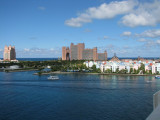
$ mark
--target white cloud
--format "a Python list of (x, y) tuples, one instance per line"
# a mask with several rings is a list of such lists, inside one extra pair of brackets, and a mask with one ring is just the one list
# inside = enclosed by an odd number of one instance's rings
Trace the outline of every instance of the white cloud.
[(24, 48), (24, 51), (28, 51), (27, 52), (31, 50), (27, 48)]
[(129, 49), (129, 47), (130, 46), (126, 45), (122, 47), (125, 49)]
[(61, 57), (61, 52), (62, 54), (61, 49), (62, 48), (57, 47), (55, 48), (48, 49), (44, 48), (28, 48), (20, 49), (16, 49), (16, 54), (17, 58), (20, 57), (24, 57), (27, 58), (29, 57), (33, 58), (31, 57), (36, 58), (40, 58), (47, 57), (45, 58), (50, 57), (48, 58), (53, 57), (53, 58), (56, 57)]
[(130, 27), (143, 26), (154, 26), (159, 23), (160, 23), (160, 14), (159, 16), (160, 6), (159, 8), (160, 4), (160, 1), (158, 0), (154, 0), (154, 2), (150, 3), (152, 2), (144, 3), (139, 3), (138, 7), (132, 11), (132, 12), (128, 14), (123, 17), (121, 23), (125, 25)]
[(160, 44), (160, 40), (157, 40), (156, 43), (159, 44)]
[(24, 48), (24, 52), (34, 53), (38, 53), (38, 54), (42, 52), (47, 51), (47, 49), (39, 48), (34, 48), (28, 49), (30, 48)]
[(122, 33), (122, 36), (131, 36), (132, 33), (128, 31), (126, 31)]
[(156, 47), (156, 42), (152, 40), (148, 40), (144, 45), (147, 49), (151, 49), (152, 48), (153, 50), (153, 47)]
[(155, 29), (151, 30), (147, 30), (142, 33), (138, 34), (135, 35), (138, 37), (146, 37), (155, 38), (160, 37), (160, 29)]
[(142, 42), (146, 42), (147, 40), (143, 38), (141, 38), (138, 40), (136, 41)]
[(89, 29), (85, 29), (84, 32), (88, 33), (91, 32), (93, 32)]
[(105, 39), (114, 40), (108, 36), (104, 35), (106, 36), (100, 37), (98, 37), (98, 40), (107, 40)]
[(142, 49), (150, 49), (150, 50), (154, 48), (154, 49), (159, 50), (160, 44), (160, 40), (157, 40), (147, 39), (142, 38), (136, 41), (143, 42), (144, 43)]
[(69, 19), (70, 20), (66, 20), (65, 23), (66, 25), (74, 27), (81, 27), (84, 23), (88, 23), (92, 22), (93, 19), (109, 19), (115, 17), (116, 15), (125, 14), (133, 10), (133, 8), (137, 5), (137, 1), (135, 0), (127, 0), (129, 1), (125, 0), (127, 1), (115, 1), (108, 4), (104, 3), (102, 4), (98, 7), (94, 7), (88, 8), (85, 12), (78, 15), (78, 17)]
[(42, 6), (39, 6), (38, 9), (41, 10), (45, 10), (46, 8)]
[(128, 52), (126, 49), (122, 49), (122, 50), (117, 51), (117, 53), (122, 54), (124, 54)]
[(3, 56), (3, 49), (0, 49), (0, 58), (4, 57)]
[(50, 51), (54, 51), (56, 49), (52, 48), (51, 47)]
[(41, 52), (43, 50), (41, 49), (34, 49), (34, 52)]
[(124, 25), (129, 27), (144, 26), (156, 26), (159, 22), (160, 24), (160, 17), (159, 13), (160, 9), (160, 2), (159, 0), (155, 0), (151, 2), (143, 2), (135, 0), (125, 0), (121, 1), (116, 1), (108, 3), (104, 3), (97, 7), (93, 7), (89, 8), (84, 12), (80, 14), (78, 14), (78, 16), (65, 21), (65, 24), (69, 26), (76, 27), (81, 27), (83, 24), (92, 22), (93, 19), (110, 19), (118, 15), (123, 15), (123, 16), (120, 21), (120, 23)]
[(109, 37), (108, 36), (104, 36), (103, 39), (108, 39)]
[(82, 24), (91, 22), (91, 19), (89, 18), (90, 17), (84, 14), (81, 14), (80, 16), (76, 18), (72, 18), (68, 20), (65, 21), (65, 24), (72, 27), (81, 27), (82, 25)]

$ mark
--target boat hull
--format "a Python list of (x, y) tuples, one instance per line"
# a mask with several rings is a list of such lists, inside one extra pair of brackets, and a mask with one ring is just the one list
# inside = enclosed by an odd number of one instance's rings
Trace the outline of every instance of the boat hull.
[(50, 80), (59, 80), (59, 77), (57, 76), (51, 76), (46, 79)]
[(160, 76), (155, 76), (156, 79), (160, 79)]

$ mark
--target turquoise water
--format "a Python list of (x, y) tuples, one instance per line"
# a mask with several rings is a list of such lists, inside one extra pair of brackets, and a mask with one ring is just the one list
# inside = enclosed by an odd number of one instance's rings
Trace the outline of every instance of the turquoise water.
[(47, 80), (47, 76), (38, 76), (32, 75), (35, 71), (31, 71), (27, 72), (16, 72), (8, 73), (0, 72), (0, 120), (59, 120), (143, 120), (151, 113), (153, 108), (152, 101), (152, 97), (154, 93), (160, 90), (160, 80), (156, 79), (151, 76), (123, 76), (107, 75), (109, 76), (101, 75), (94, 75), (72, 74), (58, 74), (60, 80), (55, 81)]

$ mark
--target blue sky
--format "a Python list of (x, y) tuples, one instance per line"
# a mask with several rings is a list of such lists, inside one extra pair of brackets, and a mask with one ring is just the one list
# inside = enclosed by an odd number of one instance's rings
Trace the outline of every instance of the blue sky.
[(86, 48), (91, 48), (97, 46), (100, 53), (107, 49), (108, 57), (112, 57), (115, 52), (118, 57), (135, 57), (139, 56), (146, 57), (160, 57), (159, 51), (160, 47), (160, 17), (159, 13), (160, 9), (160, 0), (151, 0), (146, 2), (145, 0), (103, 0), (0, 0), (0, 57), (3, 58), (3, 50), (5, 45), (14, 45), (16, 48), (17, 57), (40, 57), (38, 58), (47, 57), (61, 57), (61, 46), (69, 46), (71, 42), (75, 43), (75, 44), (83, 42), (85, 43)]

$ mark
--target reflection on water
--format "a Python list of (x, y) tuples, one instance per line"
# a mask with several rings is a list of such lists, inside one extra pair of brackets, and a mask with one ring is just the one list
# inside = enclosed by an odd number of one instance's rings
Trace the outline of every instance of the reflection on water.
[(28, 72), (22, 72), (8, 73), (0, 72), (0, 119), (24, 119), (22, 120), (34, 119), (45, 120), (43, 119), (52, 120), (85, 120), (83, 119), (92, 120), (94, 119), (99, 120), (120, 120), (118, 119), (127, 120), (143, 120), (151, 113), (152, 109), (152, 95), (160, 89), (160, 80), (154, 78), (154, 76), (129, 76), (103, 75), (69, 74), (58, 74), (60, 80), (47, 80), (48, 75), (40, 76), (32, 75), (35, 71), (30, 71)]
[(153, 76), (130, 76), (124, 75), (126, 76), (122, 75), (100, 75), (100, 79), (103, 80), (114, 80), (116, 83), (116, 80), (121, 80), (122, 81), (123, 80), (128, 81), (135, 80), (132, 82), (134, 82), (140, 79), (145, 81), (148, 82), (148, 81), (151, 82), (155, 82), (159, 79), (155, 79), (155, 77)]

